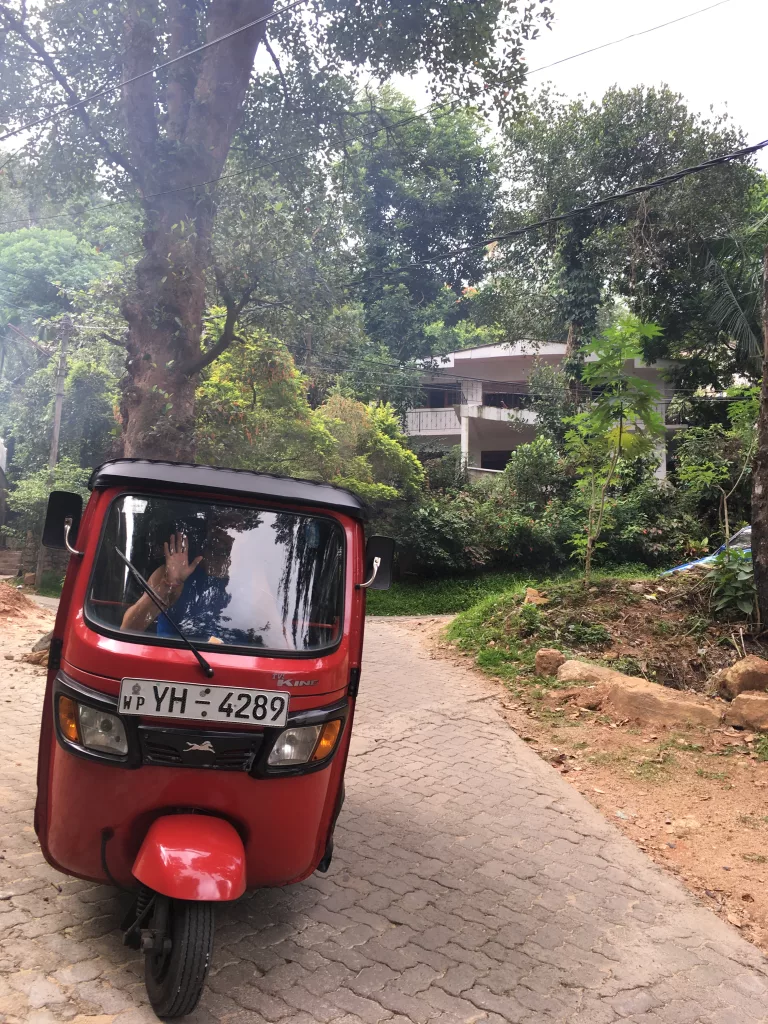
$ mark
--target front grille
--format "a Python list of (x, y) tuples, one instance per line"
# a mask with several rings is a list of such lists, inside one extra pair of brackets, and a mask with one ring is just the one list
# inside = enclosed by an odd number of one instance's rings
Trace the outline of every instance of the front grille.
[(249, 772), (259, 751), (263, 738), (263, 733), (228, 732), (211, 730), (203, 731), (145, 726), (141, 725), (138, 730), (143, 765), (188, 767)]

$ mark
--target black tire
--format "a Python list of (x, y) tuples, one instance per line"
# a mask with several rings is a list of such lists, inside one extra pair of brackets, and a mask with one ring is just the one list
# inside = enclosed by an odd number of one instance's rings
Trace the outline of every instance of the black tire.
[(202, 993), (213, 952), (214, 906), (209, 902), (170, 900), (168, 932), (171, 942), (171, 950), (164, 955), (145, 954), (145, 983), (151, 1006), (160, 1018), (175, 1018), (191, 1013), (197, 1005)]

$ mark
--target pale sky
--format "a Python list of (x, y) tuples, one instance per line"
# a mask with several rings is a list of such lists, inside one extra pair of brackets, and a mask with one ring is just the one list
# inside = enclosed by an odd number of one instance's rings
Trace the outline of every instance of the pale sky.
[[(567, 62), (529, 77), (530, 90), (548, 81), (569, 98), (582, 94), (597, 101), (612, 84), (626, 89), (639, 84), (654, 85), (665, 83), (683, 95), (692, 110), (706, 115), (712, 106), (718, 113), (726, 109), (745, 132), (749, 145), (768, 138), (768, 88), (765, 81), (766, 51), (768, 44), (768, 0), (731, 0), (680, 23)], [(708, 6), (716, 0), (646, 0), (642, 5), (624, 0), (549, 0), (556, 16), (551, 29), (527, 46), (528, 65), (531, 70), (592, 47), (659, 24)], [(421, 103), (429, 101), (421, 84), (414, 81), (404, 88)], [(757, 156), (761, 167), (768, 172), (768, 149)]]
[[(598, 99), (613, 83), (625, 88), (640, 84), (653, 85), (665, 83), (685, 97), (691, 109), (701, 113), (726, 110), (743, 129), (750, 145), (768, 138), (768, 92), (765, 81), (768, 4), (765, 0), (732, 0), (689, 19), (530, 76), (530, 88), (548, 80), (569, 97), (584, 93), (591, 99)], [(552, 28), (526, 48), (531, 70), (599, 44), (650, 27), (710, 5), (713, 0), (646, 0), (642, 5), (620, 0), (551, 0), (556, 17)], [(768, 150), (759, 157), (761, 166), (768, 171)]]

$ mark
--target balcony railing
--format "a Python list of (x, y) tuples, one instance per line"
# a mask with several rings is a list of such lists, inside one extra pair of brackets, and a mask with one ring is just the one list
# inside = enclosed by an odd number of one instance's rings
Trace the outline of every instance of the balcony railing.
[[(440, 434), (459, 434), (461, 430), (461, 422), (455, 411), (455, 407), (428, 409), (412, 409), (407, 412), (406, 421), (406, 430), (409, 435)], [(484, 394), (481, 408), (507, 410), (511, 413), (516, 413), (531, 423), (535, 417), (526, 411), (531, 409), (532, 402), (537, 396), (529, 392), (525, 392), (522, 385), (519, 391), (497, 391)], [(668, 426), (685, 426), (685, 420), (678, 415), (670, 415), (668, 411), (669, 399), (657, 403), (656, 408)], [(465, 397), (464, 404), (474, 406)]]
[(407, 433), (411, 435), (449, 433), (460, 433), (461, 426), (460, 421), (453, 407), (444, 409), (412, 409), (407, 412), (406, 427)]

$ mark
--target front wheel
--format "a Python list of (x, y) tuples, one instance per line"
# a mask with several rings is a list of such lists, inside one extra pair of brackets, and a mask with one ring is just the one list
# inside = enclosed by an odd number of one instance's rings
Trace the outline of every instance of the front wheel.
[(149, 933), (153, 937), (145, 954), (145, 983), (151, 1006), (160, 1018), (180, 1017), (193, 1011), (201, 997), (213, 951), (214, 908), (212, 903), (170, 899), (156, 895)]

